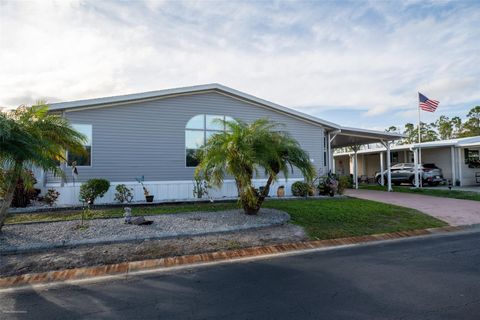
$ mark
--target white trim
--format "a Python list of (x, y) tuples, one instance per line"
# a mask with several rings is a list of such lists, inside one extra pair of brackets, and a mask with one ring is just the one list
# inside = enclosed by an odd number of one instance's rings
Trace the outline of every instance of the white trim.
[[(180, 181), (145, 181), (144, 184), (149, 191), (151, 195), (154, 195), (154, 201), (163, 201), (167, 200), (178, 201), (196, 199), (193, 196), (193, 180), (182, 180)], [(78, 197), (78, 191), (82, 182), (76, 182), (74, 187), (71, 182), (62, 186), (58, 183), (51, 183), (46, 185), (43, 189), (53, 188), (61, 193), (57, 203), (59, 205), (76, 205), (80, 204)], [(134, 201), (144, 201), (144, 196), (141, 184), (135, 181), (130, 181), (126, 182), (111, 182), (111, 186), (105, 196), (96, 200), (95, 203), (99, 204), (106, 203), (115, 203), (114, 198), (116, 185), (124, 184), (128, 187), (133, 189), (134, 197)], [(222, 188), (211, 188), (208, 199), (236, 198), (238, 193), (235, 181), (232, 179), (225, 180)], [(285, 196), (291, 195), (291, 185), (297, 181), (303, 181), (303, 178), (290, 178), (288, 179), (282, 178), (272, 184), (269, 195), (271, 197), (276, 197), (276, 189), (281, 185), (285, 186)], [(267, 179), (252, 179), (254, 187), (259, 187), (264, 185)]]

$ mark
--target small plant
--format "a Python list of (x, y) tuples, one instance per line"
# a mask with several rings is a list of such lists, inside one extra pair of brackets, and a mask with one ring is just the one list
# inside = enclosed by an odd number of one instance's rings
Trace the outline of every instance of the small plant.
[(91, 205), (94, 204), (95, 199), (99, 197), (103, 197), (110, 187), (110, 181), (103, 179), (91, 179), (81, 185), (80, 190), (80, 200), (85, 203), (87, 203)]
[(122, 203), (126, 202), (130, 203), (133, 199), (133, 192), (132, 194), (133, 189), (129, 188), (124, 184), (120, 184), (116, 186), (115, 200), (120, 202)]
[(92, 214), (91, 210), (90, 205), (87, 205), (87, 206), (83, 208), (81, 216), (81, 224), (79, 227), (79, 229), (84, 229), (88, 228), (88, 225), (85, 225), (84, 222), (85, 220), (90, 219), (90, 218)]
[(193, 196), (199, 199), (203, 198), (204, 196), (208, 197), (209, 193), (210, 186), (203, 176), (199, 175), (195, 175), (194, 177)]
[(143, 182), (144, 182), (144, 177), (143, 175), (140, 177), (135, 178), (141, 185), (143, 189), (145, 198), (147, 202), (153, 202), (154, 195), (150, 195), (150, 194), (148, 190), (145, 186)]
[(348, 176), (340, 176), (338, 179), (338, 185), (337, 190), (338, 194), (344, 194), (345, 189), (353, 187), (352, 186), (352, 182)]
[(44, 202), (48, 204), (49, 206), (53, 206), (56, 202), (60, 194), (59, 192), (54, 189), (48, 189), (44, 197), (43, 198)]
[(320, 195), (329, 195), (333, 197), (337, 192), (338, 194), (338, 182), (335, 175), (331, 173), (330, 173), (326, 176), (324, 176), (319, 178), (319, 182), (317, 188), (319, 192)]
[(298, 182), (293, 183), (291, 188), (293, 196), (306, 197), (310, 195), (313, 195), (313, 191), (309, 184), (305, 182), (300, 181), (296, 181)]

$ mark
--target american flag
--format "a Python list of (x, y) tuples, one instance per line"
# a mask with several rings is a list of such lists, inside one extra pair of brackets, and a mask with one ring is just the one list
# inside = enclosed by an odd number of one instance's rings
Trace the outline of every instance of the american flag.
[(419, 92), (419, 106), (422, 110), (430, 112), (434, 112), (437, 108), (439, 104), (439, 101), (429, 99), (424, 95)]

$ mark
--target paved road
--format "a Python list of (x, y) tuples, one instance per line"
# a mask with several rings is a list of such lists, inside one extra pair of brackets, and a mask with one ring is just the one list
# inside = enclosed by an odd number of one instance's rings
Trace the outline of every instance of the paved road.
[[(255, 261), (232, 263), (152, 275), (139, 276), (128, 279), (39, 290), (31, 290), (12, 293), (0, 293), (0, 319), (230, 319), (442, 319), (480, 319), (480, 231), (466, 234), (453, 234), (340, 249)], [(4, 313), (14, 311), (24, 313)]]
[(480, 224), (480, 201), (456, 199), (397, 192), (390, 192), (370, 190), (361, 190), (347, 189), (346, 195), (353, 197), (387, 203), (411, 208), (415, 209), (444, 221), (454, 226)]

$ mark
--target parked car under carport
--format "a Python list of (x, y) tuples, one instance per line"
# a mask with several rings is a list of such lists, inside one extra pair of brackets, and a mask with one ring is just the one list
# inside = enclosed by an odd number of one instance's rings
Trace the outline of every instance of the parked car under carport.
[[(403, 183), (407, 183), (415, 186), (415, 165), (412, 163), (399, 163), (391, 166), (391, 177), (393, 185), (399, 185)], [(419, 166), (419, 171), (422, 178), (423, 184), (427, 184), (433, 186), (439, 185), (440, 183), (444, 181), (442, 170), (432, 163), (427, 164), (423, 164)], [(377, 172), (375, 175), (375, 181), (379, 184), (381, 184), (381, 173)], [(388, 172), (386, 169), (383, 173), (385, 182), (388, 178)]]

